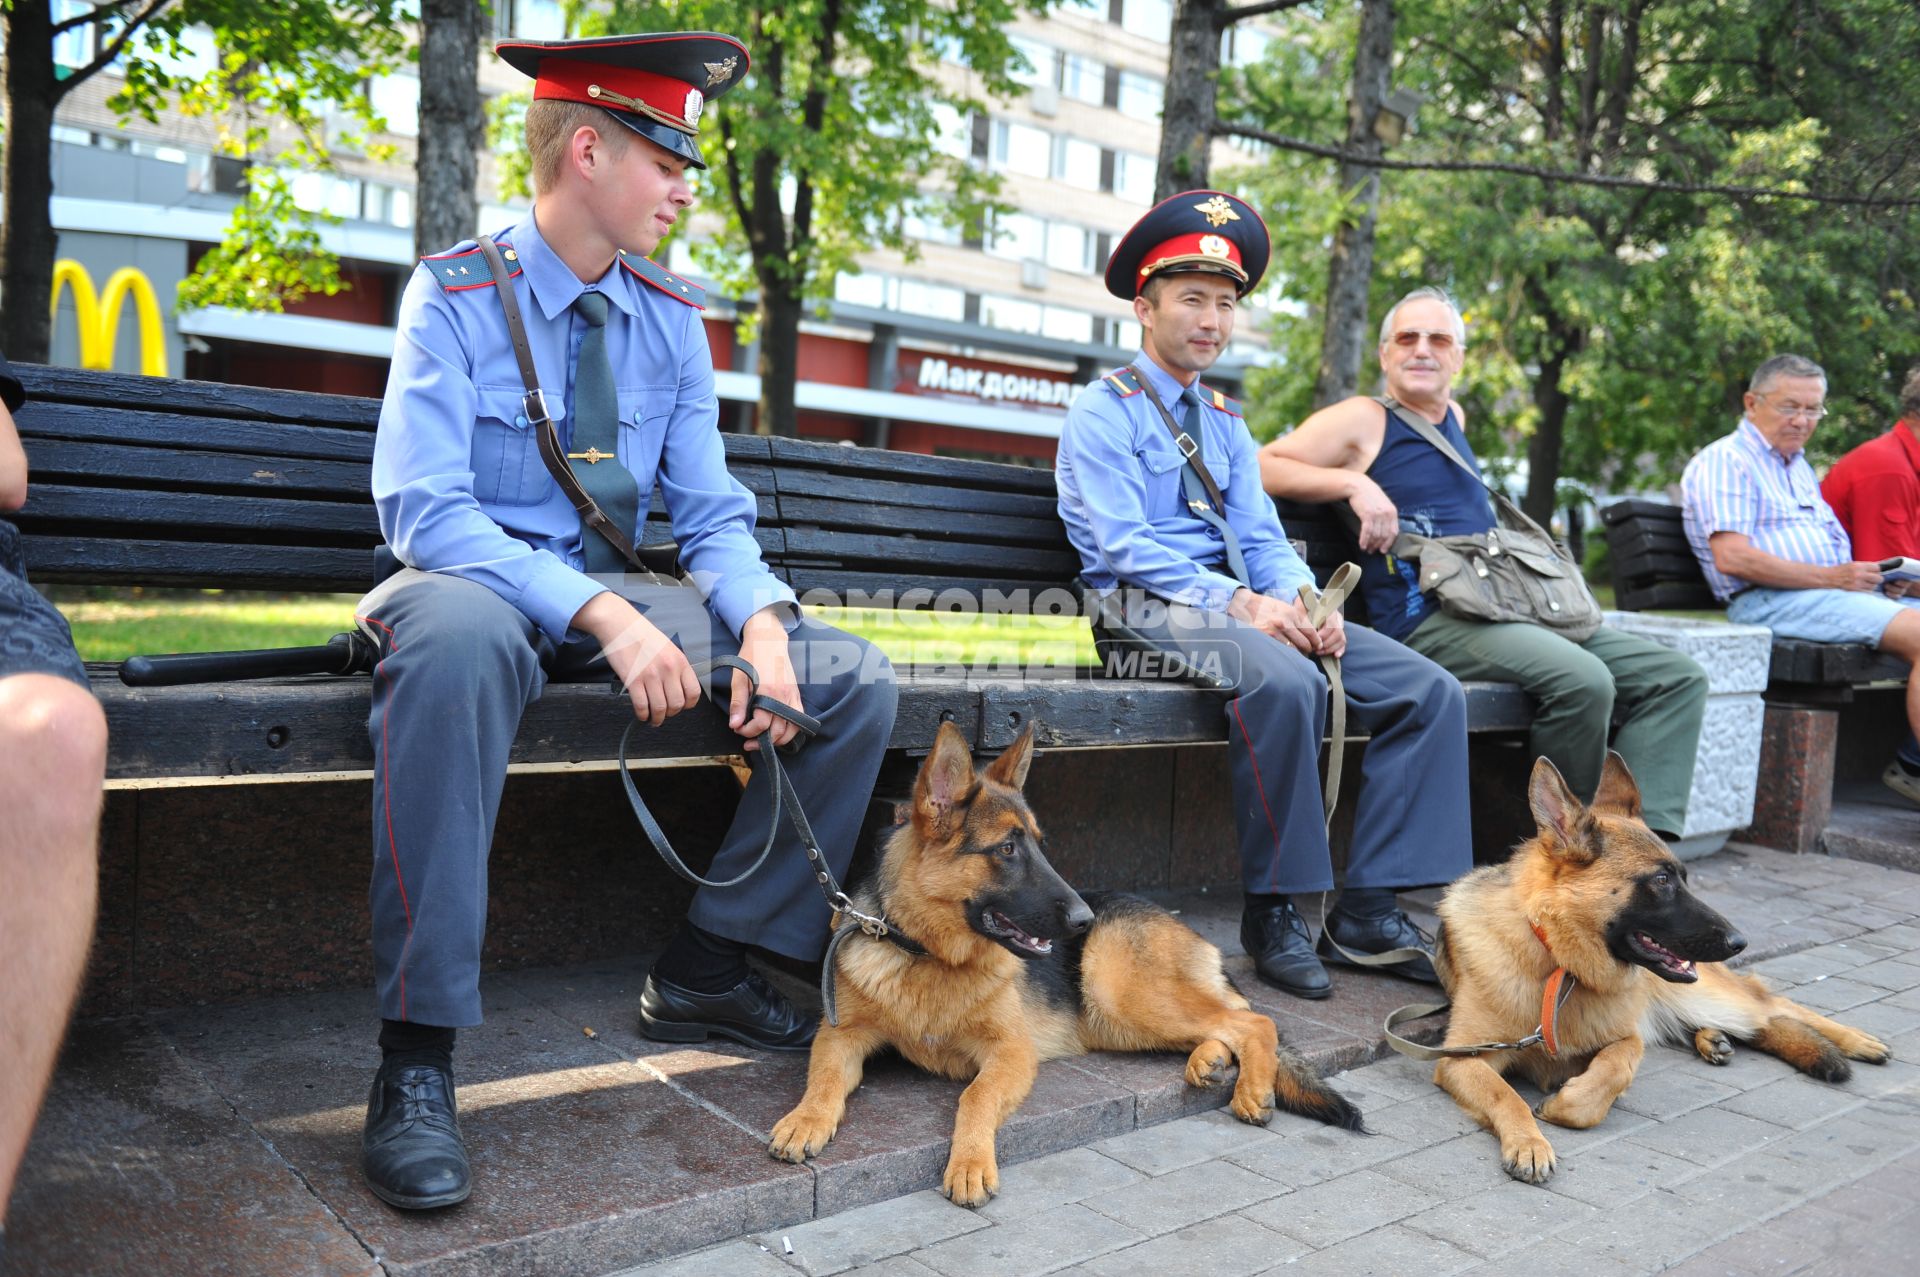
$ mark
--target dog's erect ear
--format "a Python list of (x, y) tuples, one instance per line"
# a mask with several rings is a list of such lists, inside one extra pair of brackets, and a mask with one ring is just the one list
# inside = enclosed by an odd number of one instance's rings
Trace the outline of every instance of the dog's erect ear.
[(1030, 720), (1019, 738), (989, 766), (985, 774), (989, 779), (1017, 790), (1022, 789), (1030, 768), (1033, 752), (1035, 724)]
[(1548, 850), (1558, 858), (1576, 861), (1590, 861), (1594, 854), (1587, 836), (1586, 810), (1568, 788), (1561, 774), (1551, 761), (1543, 755), (1535, 763), (1528, 790), (1529, 805)]
[(914, 800), (916, 812), (934, 820), (944, 818), (974, 785), (974, 773), (970, 749), (960, 730), (949, 721), (941, 725), (931, 752), (922, 765), (916, 781)]
[(1641, 796), (1634, 778), (1620, 754), (1610, 750), (1607, 755), (1597, 793), (1592, 806), (1594, 810), (1638, 819), (1642, 814)]

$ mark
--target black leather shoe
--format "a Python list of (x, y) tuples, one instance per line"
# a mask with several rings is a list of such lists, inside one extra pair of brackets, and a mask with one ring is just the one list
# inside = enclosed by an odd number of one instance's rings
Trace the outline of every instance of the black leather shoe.
[(1418, 949), (1428, 956), (1374, 966), (1369, 969), (1435, 984), (1440, 983), (1431, 961), (1434, 941), (1432, 936), (1412, 922), (1405, 912), (1397, 909), (1379, 918), (1358, 918), (1345, 914), (1337, 906), (1328, 913), (1316, 951), (1324, 961), (1350, 966), (1365, 966), (1342, 955), (1329, 940), (1329, 936), (1348, 949), (1367, 954), (1379, 954), (1398, 948)]
[(680, 988), (649, 972), (640, 998), (640, 1031), (652, 1040), (677, 1043), (703, 1042), (711, 1035), (719, 1035), (762, 1050), (799, 1052), (809, 1050), (817, 1027), (817, 1018), (800, 1012), (756, 971), (723, 994), (700, 994)]
[(378, 1198), (397, 1208), (415, 1210), (448, 1206), (466, 1200), (470, 1192), (470, 1167), (458, 1127), (452, 1074), (446, 1066), (397, 1058), (383, 1063), (372, 1084), (363, 1139), (362, 1172), (370, 1189)]
[(1249, 909), (1244, 913), (1241, 928), (1241, 943), (1246, 952), (1253, 958), (1258, 975), (1265, 981), (1295, 996), (1308, 999), (1324, 999), (1332, 993), (1331, 981), (1313, 949), (1307, 923), (1289, 901), (1278, 907)]

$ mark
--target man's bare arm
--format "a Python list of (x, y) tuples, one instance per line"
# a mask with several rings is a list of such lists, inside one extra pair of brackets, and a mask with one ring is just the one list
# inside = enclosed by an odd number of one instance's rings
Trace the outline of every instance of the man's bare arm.
[(1806, 589), (1825, 588), (1866, 591), (1878, 588), (1883, 579), (1875, 563), (1856, 562), (1827, 566), (1798, 563), (1758, 549), (1746, 534), (1720, 530), (1709, 537), (1709, 544), (1716, 568), (1723, 573), (1757, 585), (1781, 589)]
[(1292, 432), (1266, 444), (1260, 455), (1262, 485), (1270, 495), (1314, 503), (1347, 502), (1360, 520), (1359, 545), (1366, 552), (1384, 551), (1392, 545), (1398, 533), (1397, 507), (1365, 472), (1377, 454), (1384, 431), (1384, 414), (1373, 400), (1355, 397), (1316, 412)]

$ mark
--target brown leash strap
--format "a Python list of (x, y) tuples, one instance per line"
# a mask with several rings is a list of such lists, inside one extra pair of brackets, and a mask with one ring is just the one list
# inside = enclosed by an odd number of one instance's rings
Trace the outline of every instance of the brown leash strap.
[(492, 273), (505, 317), (511, 343), (526, 389), (522, 409), (536, 435), (539, 453), (546, 468), (577, 511), (583, 523), (610, 542), (636, 570), (650, 573), (628, 538), (612, 522), (580, 484), (565, 459), (544, 391), (541, 387), (521, 312), (502, 253), (491, 237), (483, 234), (476, 239)]
[[(1544, 982), (1539, 1023), (1533, 1033), (1515, 1042), (1493, 1042), (1456, 1046), (1430, 1046), (1412, 1041), (1395, 1031), (1400, 1025), (1448, 1010), (1451, 1002), (1406, 1005), (1386, 1016), (1383, 1030), (1389, 1046), (1398, 1053), (1423, 1062), (1452, 1057), (1467, 1057), (1493, 1052), (1525, 1050), (1536, 1045), (1544, 1045), (1550, 1055), (1558, 1055), (1557, 1021), (1562, 1010), (1577, 986), (1577, 978), (1563, 966), (1557, 965)], [(1544, 931), (1538, 923), (1530, 920), (1529, 925), (1551, 958), (1552, 951)]]

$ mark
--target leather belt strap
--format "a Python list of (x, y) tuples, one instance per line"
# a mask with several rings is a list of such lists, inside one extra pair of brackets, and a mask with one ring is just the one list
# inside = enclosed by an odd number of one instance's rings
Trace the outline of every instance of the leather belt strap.
[[(1577, 978), (1562, 965), (1557, 965), (1544, 982), (1539, 1023), (1533, 1033), (1515, 1042), (1491, 1042), (1457, 1046), (1431, 1046), (1411, 1041), (1395, 1031), (1400, 1025), (1448, 1010), (1451, 1002), (1406, 1005), (1386, 1016), (1383, 1028), (1388, 1045), (1398, 1053), (1424, 1062), (1443, 1058), (1477, 1056), (1485, 1053), (1523, 1050), (1543, 1044), (1550, 1055), (1558, 1055), (1557, 1019), (1577, 986)], [(1551, 958), (1552, 952), (1544, 931), (1537, 922), (1529, 921), (1529, 925)]]
[(490, 236), (478, 235), (477, 242), (489, 265), (506, 320), (510, 340), (526, 389), (522, 408), (535, 435), (543, 464), (572, 504), (584, 525), (604, 537), (636, 570), (652, 574), (641, 561), (629, 535), (620, 531), (581, 485), (564, 455), (538, 375), (522, 316), (507, 268), (498, 246)]
[[(730, 880), (709, 880), (695, 873), (678, 853), (640, 795), (627, 762), (629, 741), (640, 721), (629, 722), (620, 739), (617, 756), (622, 783), (633, 812), (649, 842), (671, 870), (690, 883), (703, 888), (722, 889), (739, 885), (763, 867), (777, 839), (783, 809), (799, 838), (820, 891), (831, 910), (858, 925), (838, 927), (828, 947), (822, 970), (822, 998), (830, 1024), (838, 1024), (833, 989), (834, 956), (843, 939), (856, 931), (889, 941), (910, 954), (923, 957), (928, 951), (884, 918), (860, 911), (838, 881), (811, 828), (795, 790), (775, 748), (768, 742), (748, 756), (761, 758), (760, 767), (770, 774), (771, 808), (766, 842), (751, 865)], [(705, 691), (717, 704), (723, 694), (716, 685), (703, 680), (717, 670), (738, 670), (747, 677), (750, 687), (749, 706), (792, 722), (801, 732), (793, 747), (821, 733), (823, 725), (802, 711), (758, 693), (759, 677), (749, 662), (735, 656), (722, 656), (693, 664)], [(615, 679), (613, 692), (624, 695), (625, 688)]]

